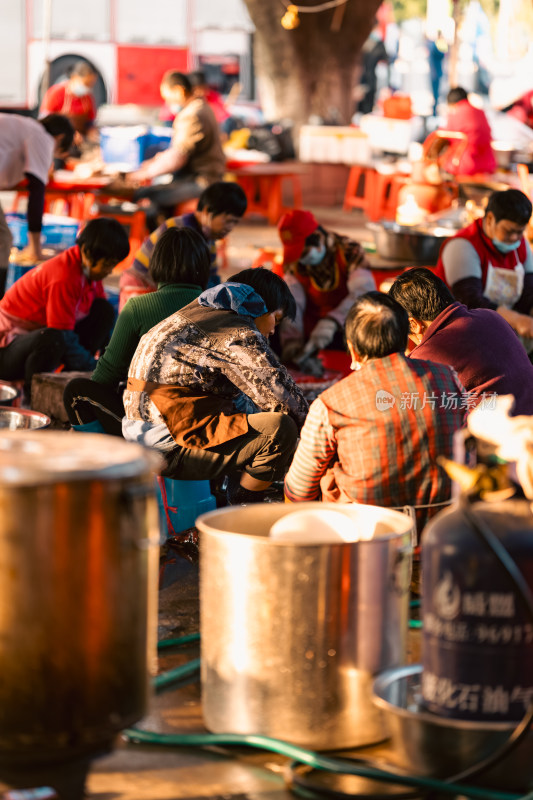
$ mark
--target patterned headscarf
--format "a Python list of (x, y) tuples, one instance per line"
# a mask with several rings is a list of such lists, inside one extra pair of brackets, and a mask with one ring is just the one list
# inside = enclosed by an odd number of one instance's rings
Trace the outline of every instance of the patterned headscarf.
[(248, 316), (254, 319), (269, 312), (264, 301), (258, 293), (251, 287), (246, 284), (227, 282), (205, 290), (198, 298), (198, 303), (203, 306), (223, 310), (232, 311), (241, 316)]

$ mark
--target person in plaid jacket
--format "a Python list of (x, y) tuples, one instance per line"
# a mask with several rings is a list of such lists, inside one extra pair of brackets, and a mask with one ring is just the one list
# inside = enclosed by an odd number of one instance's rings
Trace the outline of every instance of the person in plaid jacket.
[(451, 482), (437, 463), (438, 455), (452, 457), (453, 435), (463, 424), (469, 398), (452, 368), (429, 361), (410, 359), (404, 355), (408, 342), (409, 323), (407, 313), (394, 299), (380, 292), (369, 292), (360, 297), (349, 312), (346, 323), (346, 337), (355, 372), (323, 392), (312, 404), (301, 434), (300, 442), (285, 481), (285, 498), (293, 503), (320, 499), (331, 502), (355, 502), (393, 508), (409, 505), (416, 508), (418, 529), (450, 499)]

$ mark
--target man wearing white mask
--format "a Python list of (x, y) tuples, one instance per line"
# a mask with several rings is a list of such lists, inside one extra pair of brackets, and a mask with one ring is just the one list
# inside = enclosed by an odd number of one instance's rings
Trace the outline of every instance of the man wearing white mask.
[(325, 229), (320, 225), (311, 212), (297, 209), (283, 215), (278, 224), (278, 231), (283, 244), (283, 276), (289, 285), (297, 304), (298, 314), (295, 321), (284, 320), (280, 328), (281, 356), (283, 361), (296, 363), (302, 370), (314, 373), (316, 365), (314, 355), (320, 350), (336, 344), (344, 349), (343, 330), (348, 312), (358, 296), (376, 288), (364, 250), (358, 242)]
[(455, 299), (470, 308), (489, 308), (497, 311), (525, 341), (526, 349), (531, 349), (527, 340), (533, 338), (533, 319), (530, 315), (533, 308), (533, 254), (524, 234), (532, 212), (532, 204), (526, 195), (515, 188), (492, 193), (484, 217), (475, 221), (445, 242), (441, 250), (435, 274), (445, 281), (451, 289)]

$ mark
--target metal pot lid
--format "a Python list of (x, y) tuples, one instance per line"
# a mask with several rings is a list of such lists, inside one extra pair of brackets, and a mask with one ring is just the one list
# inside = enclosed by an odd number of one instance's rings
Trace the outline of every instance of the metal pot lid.
[(155, 452), (133, 443), (129, 443), (117, 437), (98, 434), (46, 431), (7, 431), (0, 434), (0, 485), (29, 485), (99, 479), (107, 480), (128, 478), (159, 470), (162, 466), (162, 458)]

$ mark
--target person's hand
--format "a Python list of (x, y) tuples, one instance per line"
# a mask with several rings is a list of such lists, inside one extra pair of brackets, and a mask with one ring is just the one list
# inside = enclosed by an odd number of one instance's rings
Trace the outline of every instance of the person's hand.
[(332, 342), (338, 327), (336, 322), (330, 318), (326, 317), (319, 320), (313, 329), (309, 337), (309, 341), (304, 348), (304, 354), (312, 353), (325, 348)]
[(294, 339), (287, 342), (282, 349), (281, 358), (282, 363), (296, 363), (297, 359), (302, 356), (302, 341)]
[(144, 172), (141, 168), (132, 172), (124, 174), (124, 180), (127, 185), (132, 186), (136, 188), (140, 186), (144, 182), (145, 178)]
[(323, 376), (324, 371), (324, 367), (320, 359), (315, 356), (308, 356), (298, 361), (298, 367), (299, 371), (307, 375), (319, 378)]
[(533, 338), (533, 318), (527, 315), (514, 311), (503, 306), (499, 306), (497, 310), (500, 315), (509, 323), (519, 336), (527, 338)]

